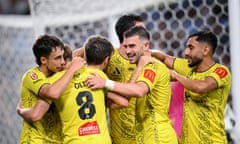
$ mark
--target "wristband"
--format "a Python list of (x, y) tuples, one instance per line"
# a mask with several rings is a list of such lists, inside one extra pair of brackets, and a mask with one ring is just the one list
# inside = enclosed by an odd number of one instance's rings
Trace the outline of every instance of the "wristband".
[(114, 88), (114, 81), (110, 80), (106, 80), (105, 85), (105, 87), (109, 90), (113, 90)]

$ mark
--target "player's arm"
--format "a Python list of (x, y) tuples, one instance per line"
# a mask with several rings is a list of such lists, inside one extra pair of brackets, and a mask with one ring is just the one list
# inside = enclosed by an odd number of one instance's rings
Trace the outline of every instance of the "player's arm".
[(138, 63), (136, 68), (134, 70), (131, 76), (129, 81), (128, 82), (132, 83), (136, 81), (139, 76), (139, 75), (143, 69), (145, 65), (149, 64), (154, 62), (154, 61), (150, 55), (144, 55), (146, 56), (141, 56)]
[[(130, 98), (126, 96), (121, 95), (116, 93), (109, 92), (108, 98), (111, 99), (111, 104), (110, 102), (109, 108), (113, 109), (127, 107), (128, 105), (128, 103)], [(131, 76), (130, 80), (127, 82), (134, 83), (135, 83), (135, 82), (145, 65), (150, 64), (148, 63), (153, 63), (153, 60), (151, 56), (150, 55), (148, 56), (141, 56), (137, 66)]]
[[(113, 90), (112, 88), (111, 91), (116, 92), (127, 97), (142, 97), (147, 93), (149, 92), (149, 89), (146, 83), (142, 82), (132, 83), (124, 83), (114, 82)], [(105, 87), (107, 87), (108, 89), (108, 85), (106, 85), (106, 80), (105, 83)], [(109, 81), (108, 79), (107, 81)]]
[(108, 101), (107, 106), (112, 109), (123, 108), (128, 106), (129, 102), (129, 100), (127, 98), (116, 93), (110, 92), (108, 92), (107, 97), (108, 98), (107, 101)]
[(143, 97), (147, 92), (148, 94), (149, 89), (146, 83), (142, 82), (132, 83), (125, 83), (115, 82), (110, 80), (106, 80), (102, 78), (98, 75), (94, 73), (93, 74), (94, 76), (87, 78), (86, 83), (87, 86), (92, 89), (102, 88), (106, 88), (121, 95), (123, 95), (127, 97)]
[(151, 56), (152, 56), (161, 61), (164, 63), (165, 63), (166, 66), (171, 69), (173, 68), (174, 57), (171, 56), (163, 53), (160, 51), (155, 50), (151, 50)]
[(47, 102), (41, 99), (39, 99), (34, 106), (35, 107), (29, 108), (22, 108), (21, 102), (18, 103), (17, 108), (17, 113), (24, 119), (29, 122), (35, 122), (41, 120), (44, 115), (48, 110), (50, 106)]
[(61, 94), (65, 90), (68, 85), (68, 84), (72, 78), (75, 72), (81, 68), (85, 63), (85, 62), (82, 58), (78, 57), (74, 57), (69, 68), (63, 76), (58, 80), (52, 84), (44, 84), (41, 88), (39, 92), (39, 96), (53, 100), (57, 100)]
[(107, 107), (111, 109), (117, 109), (124, 108), (124, 106), (122, 106), (113, 102), (114, 101), (108, 100), (108, 102)]
[(185, 88), (191, 91), (196, 93), (203, 94), (213, 90), (217, 88), (218, 86), (217, 82), (216, 81), (213, 77), (206, 77), (205, 79), (201, 80), (196, 80), (190, 79), (174, 71), (171, 71), (171, 77), (176, 80), (180, 82)]
[[(124, 96), (124, 98), (128, 100), (131, 97), (141, 97), (145, 95), (149, 90), (148, 85), (147, 87), (146, 83), (140, 82), (135, 83), (136, 81), (143, 69), (146, 65), (154, 62), (154, 61), (151, 56), (146, 54), (146, 55), (140, 57), (139, 61), (138, 62), (137, 66), (131, 76), (130, 80), (128, 82), (130, 83), (115, 83), (113, 87), (111, 88), (110, 89), (115, 92), (119, 93), (120, 95), (124, 95)], [(105, 88), (106, 86), (106, 80), (105, 82)], [(122, 97), (123, 97), (123, 96), (119, 96)], [(122, 86), (122, 90), (121, 88)]]

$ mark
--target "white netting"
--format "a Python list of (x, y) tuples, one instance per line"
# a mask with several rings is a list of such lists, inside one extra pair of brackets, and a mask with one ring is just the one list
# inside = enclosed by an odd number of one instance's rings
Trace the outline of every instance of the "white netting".
[(157, 4), (164, 0), (107, 0), (57, 0), (59, 1), (53, 0), (29, 0), (31, 9), (31, 13), (35, 22), (38, 25), (38, 29), (35, 30), (37, 34), (42, 33), (45, 26), (48, 25), (62, 25), (71, 22), (71, 24), (81, 23), (85, 22), (89, 22), (101, 19), (123, 13), (131, 12), (137, 9), (148, 7), (146, 6)]
[(19, 96), (20, 88), (21, 77), (25, 71), (35, 64), (34, 59), (31, 48), (33, 40), (33, 31), (31, 22), (30, 17), (14, 16), (0, 16), (0, 61), (0, 67), (1, 65), (0, 72), (0, 144), (15, 144), (19, 143), (19, 136), (22, 124), (21, 119), (16, 112), (16, 107), (18, 100), (19, 102), (20, 94)]
[[(48, 19), (45, 20), (55, 20), (59, 22), (66, 21), (64, 22), (68, 21), (64, 18), (68, 17), (68, 19), (72, 19), (72, 20), (76, 19), (79, 21), (91, 21), (96, 19), (100, 19), (103, 17), (115, 15), (121, 13), (125, 13), (131, 11), (133, 11), (137, 9), (144, 8), (147, 6), (157, 4), (164, 0), (108, 0), (57, 0), (59, 1), (53, 0), (29, 0), (30, 2), (32, 16), (39, 18), (43, 17)], [(46, 23), (55, 23), (56, 25), (55, 21), (46, 21)]]

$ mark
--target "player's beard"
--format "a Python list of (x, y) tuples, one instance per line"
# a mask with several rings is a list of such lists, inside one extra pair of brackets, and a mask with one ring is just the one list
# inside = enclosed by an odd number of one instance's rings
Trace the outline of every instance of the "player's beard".
[(202, 59), (197, 57), (193, 58), (192, 57), (192, 62), (188, 64), (189, 67), (193, 67), (199, 65), (202, 61)]

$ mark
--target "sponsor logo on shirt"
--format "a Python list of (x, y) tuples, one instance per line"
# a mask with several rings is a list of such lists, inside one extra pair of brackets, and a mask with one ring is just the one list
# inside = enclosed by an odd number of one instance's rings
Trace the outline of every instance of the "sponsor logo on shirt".
[(153, 83), (156, 75), (156, 73), (150, 69), (145, 69), (144, 73), (144, 77), (148, 79)]
[(214, 70), (214, 71), (221, 79), (225, 77), (228, 73), (227, 70), (222, 67), (219, 67)]
[(34, 80), (38, 79), (38, 77), (36, 73), (35, 72), (31, 72), (30, 75), (31, 79)]
[(91, 122), (88, 122), (83, 125), (79, 127), (78, 132), (79, 132), (79, 136), (83, 136), (95, 134), (100, 134), (100, 131), (98, 123), (95, 121)]

